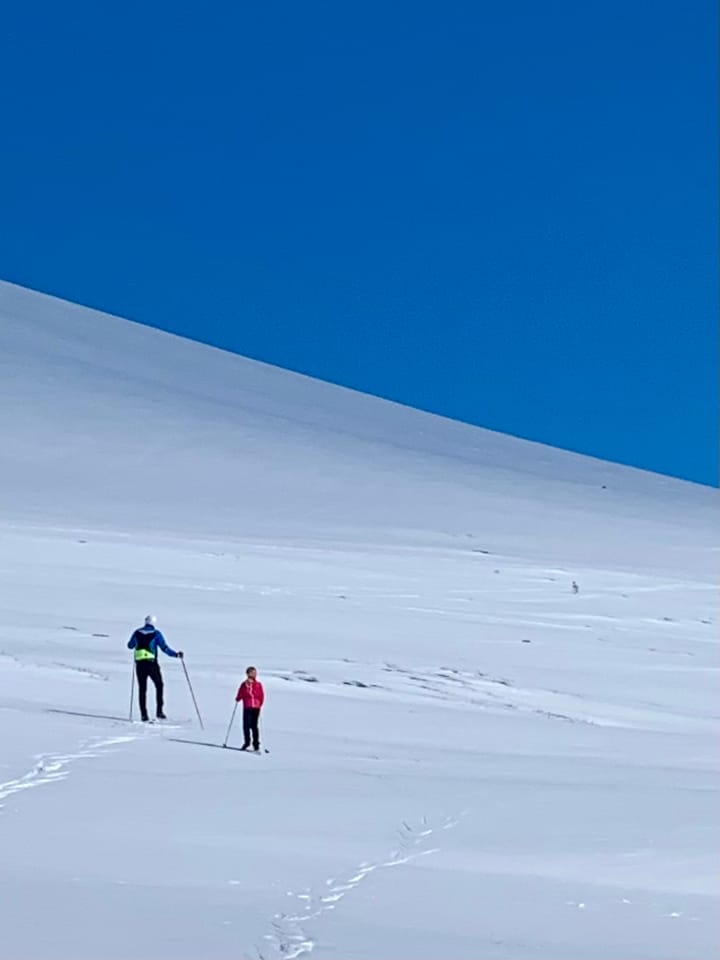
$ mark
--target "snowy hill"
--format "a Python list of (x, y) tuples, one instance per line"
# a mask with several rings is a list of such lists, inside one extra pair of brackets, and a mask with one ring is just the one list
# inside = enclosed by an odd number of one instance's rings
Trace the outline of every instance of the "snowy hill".
[[(466, 426), (319, 382), (3, 283), (0, 287), (0, 526), (4, 590), (0, 598), (0, 955), (16, 958), (224, 958), (321, 956), (344, 958), (703, 958), (717, 954), (717, 492)], [(200, 731), (179, 661), (163, 658), (169, 722), (150, 726), (126, 723), (132, 673), (127, 638), (146, 613), (155, 612), (171, 646), (183, 649), (207, 729)], [(244, 666), (256, 661), (268, 695), (262, 728), (267, 753), (256, 757), (181, 741), (223, 742)], [(238, 720), (229, 743), (242, 738)]]

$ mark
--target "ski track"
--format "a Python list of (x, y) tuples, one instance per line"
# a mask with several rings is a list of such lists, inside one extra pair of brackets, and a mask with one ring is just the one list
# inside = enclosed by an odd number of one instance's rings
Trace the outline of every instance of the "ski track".
[(109, 748), (136, 740), (136, 736), (120, 736), (100, 739), (94, 738), (81, 744), (77, 752), (66, 754), (54, 753), (37, 755), (35, 766), (25, 774), (15, 779), (0, 783), (0, 813), (8, 798), (23, 791), (65, 779), (70, 774), (69, 766), (76, 761), (92, 758), (106, 752)]
[(439, 847), (424, 848), (424, 844), (435, 834), (455, 827), (466, 812), (454, 817), (448, 817), (437, 827), (431, 826), (425, 817), (414, 827), (404, 821), (398, 830), (399, 846), (387, 859), (373, 862), (364, 862), (355, 867), (348, 876), (342, 879), (330, 878), (325, 881), (325, 889), (322, 893), (310, 890), (299, 893), (289, 891), (287, 895), (297, 901), (296, 912), (282, 912), (275, 915), (271, 924), (271, 932), (264, 937), (271, 952), (257, 944), (255, 948), (255, 960), (274, 960), (278, 958), (292, 960), (311, 953), (318, 942), (305, 930), (305, 924), (318, 919), (325, 913), (336, 909), (339, 903), (368, 877), (377, 871), (407, 864), (413, 860), (439, 852)]

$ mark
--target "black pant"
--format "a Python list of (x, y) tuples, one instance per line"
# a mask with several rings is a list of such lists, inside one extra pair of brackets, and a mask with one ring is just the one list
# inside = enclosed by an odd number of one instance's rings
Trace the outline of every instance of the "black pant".
[(160, 716), (163, 712), (163, 692), (164, 688), (162, 675), (159, 663), (155, 659), (136, 661), (136, 672), (138, 684), (139, 704), (142, 719), (147, 719), (147, 689), (148, 679), (151, 679), (155, 687), (156, 695), (156, 715)]
[(245, 748), (249, 746), (252, 738), (253, 747), (258, 750), (260, 745), (258, 724), (260, 712), (260, 708), (244, 707), (243, 712), (243, 724), (244, 744)]

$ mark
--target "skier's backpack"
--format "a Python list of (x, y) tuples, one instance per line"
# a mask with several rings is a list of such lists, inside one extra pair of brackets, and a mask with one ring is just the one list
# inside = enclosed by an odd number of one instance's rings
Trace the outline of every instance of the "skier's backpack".
[(142, 630), (137, 630), (135, 634), (135, 660), (145, 660), (156, 659), (157, 654), (156, 649), (152, 645), (155, 639), (157, 631), (153, 630), (149, 632)]

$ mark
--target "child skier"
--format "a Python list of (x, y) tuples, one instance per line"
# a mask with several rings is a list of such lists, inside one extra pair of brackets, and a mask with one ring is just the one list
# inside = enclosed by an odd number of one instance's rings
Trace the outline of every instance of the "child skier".
[(260, 752), (259, 726), (258, 728), (260, 712), (264, 702), (264, 691), (261, 682), (257, 680), (257, 671), (255, 667), (251, 666), (246, 669), (246, 679), (240, 684), (235, 701), (243, 703), (243, 726), (244, 742), (241, 749), (246, 750), (250, 747), (251, 741), (255, 752)]

